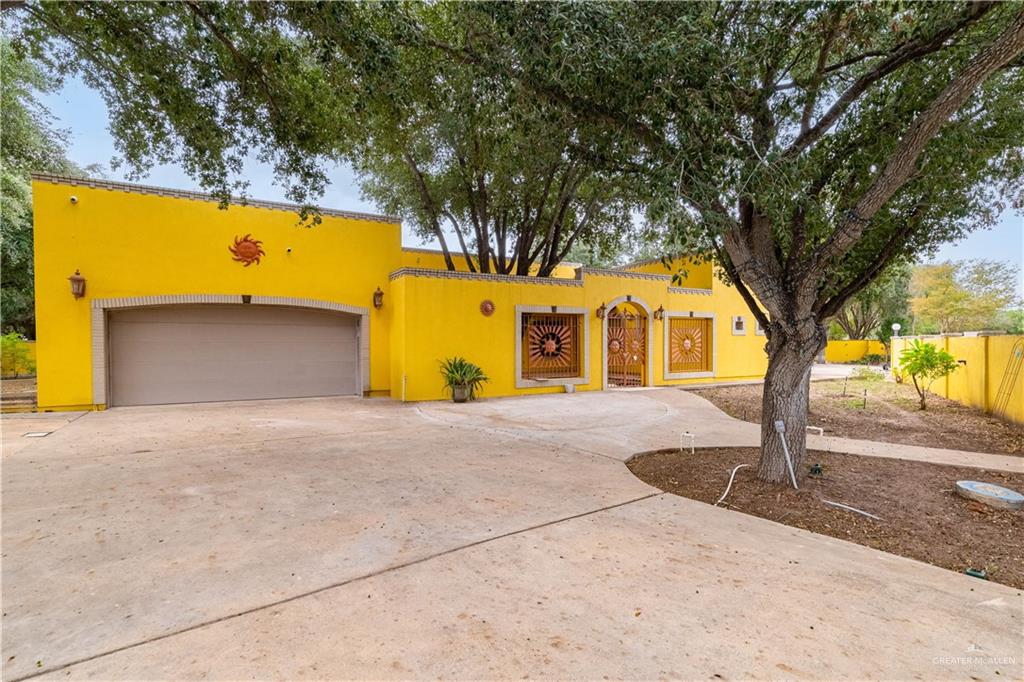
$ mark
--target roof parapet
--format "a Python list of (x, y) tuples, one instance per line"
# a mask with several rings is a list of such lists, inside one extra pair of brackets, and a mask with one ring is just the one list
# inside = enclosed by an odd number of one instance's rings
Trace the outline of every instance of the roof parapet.
[[(42, 173), (31, 173), (32, 180), (72, 186), (78, 186), (139, 194), (152, 195), (219, 203), (220, 199), (208, 193), (146, 185)], [(400, 217), (309, 206), (321, 215), (394, 224), (401, 224)], [(254, 199), (232, 196), (229, 200), (235, 205), (293, 212), (297, 213), (304, 207), (299, 204)]]

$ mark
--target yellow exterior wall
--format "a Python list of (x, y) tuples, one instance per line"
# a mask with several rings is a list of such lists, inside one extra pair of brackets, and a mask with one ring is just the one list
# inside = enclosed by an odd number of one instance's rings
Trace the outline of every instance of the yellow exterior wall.
[[(296, 212), (235, 204), (222, 211), (215, 201), (163, 196), (35, 180), (33, 184), (38, 375), (38, 404), (41, 409), (76, 409), (98, 407), (92, 404), (91, 301), (95, 298), (191, 294), (209, 294), (301, 297), (370, 308), (370, 391), (390, 392), (389, 337), (391, 306), (375, 311), (371, 297), (378, 285), (389, 299), (388, 273), (400, 267), (400, 224), (325, 215), (320, 226), (300, 226)], [(260, 263), (247, 266), (233, 260), (227, 248), (246, 233), (261, 241), (265, 254)], [(67, 277), (78, 269), (87, 280), (85, 298), (73, 299)]]
[(886, 351), (884, 344), (880, 340), (866, 339), (862, 340), (829, 340), (825, 352), (825, 361), (832, 363), (841, 363), (856, 362), (870, 354), (885, 355)]
[[(1024, 352), (1014, 344), (1024, 341), (1024, 336), (1000, 335), (996, 336), (944, 336), (894, 338), (892, 344), (892, 360), (894, 368), (899, 368), (899, 356), (914, 338), (918, 338), (950, 353), (955, 359), (966, 361), (952, 374), (935, 382), (931, 389), (933, 393), (985, 411), (993, 409), (1009, 363), (1015, 352)], [(1005, 418), (1024, 425), (1024, 368), (1018, 373), (1006, 406)]]
[[(575, 387), (581, 391), (603, 388), (602, 322), (594, 313), (601, 304), (628, 295), (647, 304), (652, 311), (661, 306), (668, 312), (715, 312), (716, 376), (696, 379), (666, 379), (664, 371), (664, 321), (654, 319), (649, 351), (652, 355), (652, 385), (674, 385), (761, 378), (768, 363), (764, 351), (765, 337), (755, 334), (752, 316), (736, 290), (716, 280), (712, 294), (670, 293), (667, 281), (630, 277), (625, 273), (585, 271), (581, 285), (520, 278), (399, 275), (393, 284), (404, 283), (404, 310), (397, 313), (404, 318), (405, 347), (404, 370), (392, 376), (392, 398), (411, 400), (432, 400), (444, 397), (439, 365), (445, 357), (462, 356), (481, 367), (490, 379), (481, 392), (484, 397), (529, 393), (564, 392), (563, 386), (517, 389), (515, 383), (515, 306), (557, 306), (587, 309), (586, 322), (589, 327), (589, 383)], [(734, 337), (731, 330), (732, 315), (743, 315), (747, 321), (747, 335)], [(496, 310), (489, 318), (480, 312), (481, 301), (492, 300)]]
[[(670, 385), (761, 378), (766, 368), (765, 338), (755, 333), (754, 319), (736, 291), (714, 276), (710, 263), (693, 267), (684, 287), (675, 286), (661, 262), (632, 271), (588, 269), (566, 262), (548, 279), (447, 272), (440, 252), (401, 248), (400, 225), (385, 218), (324, 213), (320, 226), (302, 226), (291, 206), (233, 206), (223, 211), (211, 198), (113, 183), (86, 184), (45, 176), (34, 180), (38, 403), (42, 410), (103, 408), (93, 403), (94, 382), (107, 379), (93, 376), (92, 302), (98, 298), (199, 295), (264, 296), (307, 299), (366, 308), (369, 315), (369, 393), (404, 400), (440, 399), (444, 397), (438, 363), (445, 358), (459, 354), (480, 365), (492, 380), (484, 386), (483, 396), (564, 391), (561, 385), (515, 388), (516, 306), (559, 306), (585, 309), (589, 335), (589, 381), (576, 390), (601, 390), (604, 366), (602, 324), (595, 312), (599, 306), (630, 295), (652, 312), (649, 385)], [(668, 312), (714, 314), (715, 375), (672, 379), (665, 378), (664, 321), (652, 319), (659, 307)], [(228, 247), (247, 233), (261, 241), (265, 256), (247, 268), (232, 259)], [(68, 277), (78, 269), (86, 279), (86, 296), (78, 301), (72, 297)], [(746, 335), (732, 335), (733, 315), (745, 316)], [(487, 298), (497, 306), (493, 317), (482, 316), (479, 304)], [(383, 308), (374, 310), (371, 297), (378, 286), (384, 293)]]
[(670, 261), (670, 267), (666, 268), (665, 264), (659, 260), (645, 261), (624, 266), (622, 270), (670, 276), (678, 274), (682, 277), (682, 281), (677, 286), (692, 288), (711, 289), (715, 273), (713, 264), (709, 261), (697, 263), (688, 258), (678, 258)]

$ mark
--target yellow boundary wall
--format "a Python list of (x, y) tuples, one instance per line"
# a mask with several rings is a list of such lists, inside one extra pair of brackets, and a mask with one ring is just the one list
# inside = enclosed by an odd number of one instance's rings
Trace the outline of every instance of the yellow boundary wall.
[(832, 363), (845, 363), (859, 361), (869, 354), (885, 355), (886, 351), (881, 341), (865, 339), (861, 340), (829, 340), (825, 352), (825, 361)]
[[(989, 412), (994, 407), (999, 389), (1018, 341), (1024, 341), (1024, 336), (1004, 335), (985, 336), (972, 334), (912, 337), (898, 337), (892, 339), (892, 362), (894, 369), (899, 368), (899, 355), (915, 339), (920, 339), (948, 352), (961, 363), (954, 373), (932, 384), (931, 393)], [(1016, 376), (1009, 398), (1005, 403), (1004, 418), (1024, 425), (1024, 368)]]

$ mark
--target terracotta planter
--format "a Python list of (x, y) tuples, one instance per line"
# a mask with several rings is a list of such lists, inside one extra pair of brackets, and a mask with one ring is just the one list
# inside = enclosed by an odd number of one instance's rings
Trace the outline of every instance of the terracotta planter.
[(465, 403), (469, 398), (470, 394), (470, 390), (468, 386), (462, 385), (464, 386), (452, 386), (452, 395), (454, 403)]

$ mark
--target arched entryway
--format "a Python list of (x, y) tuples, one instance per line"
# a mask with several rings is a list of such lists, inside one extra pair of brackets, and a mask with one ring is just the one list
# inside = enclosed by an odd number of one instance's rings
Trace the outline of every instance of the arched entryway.
[(630, 296), (614, 299), (608, 306), (603, 325), (603, 388), (619, 388), (648, 386), (652, 385), (650, 348), (652, 332), (651, 309), (643, 302)]

